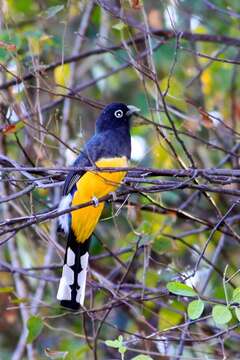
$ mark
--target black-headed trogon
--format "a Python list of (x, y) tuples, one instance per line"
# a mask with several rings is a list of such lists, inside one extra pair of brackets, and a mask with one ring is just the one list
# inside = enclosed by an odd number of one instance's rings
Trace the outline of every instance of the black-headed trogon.
[[(116, 190), (121, 183), (126, 173), (125, 171), (113, 172), (100, 172), (94, 171), (70, 171), (66, 178), (63, 189), (63, 196), (59, 206), (59, 211), (67, 208), (94, 200), (95, 205), (82, 208), (59, 217), (59, 226), (63, 230), (67, 237), (67, 243), (62, 274), (57, 295), (57, 299), (61, 301), (61, 305), (73, 309), (77, 309), (84, 304), (88, 262), (89, 255), (88, 250), (91, 236), (98, 222), (104, 206), (104, 202), (98, 203), (98, 199)], [(131, 154), (130, 119), (132, 114), (140, 110), (134, 106), (118, 103), (112, 103), (104, 108), (96, 122), (96, 129), (95, 134), (85, 145), (79, 156), (78, 156), (73, 165), (77, 167), (87, 167), (91, 166), (102, 167), (127, 167)]]

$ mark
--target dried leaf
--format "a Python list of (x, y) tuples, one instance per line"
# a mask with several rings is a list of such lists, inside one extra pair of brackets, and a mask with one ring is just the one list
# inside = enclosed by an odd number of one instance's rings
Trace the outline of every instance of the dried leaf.
[(14, 44), (4, 43), (6, 42), (0, 41), (0, 48), (3, 48), (9, 51), (13, 52), (17, 50), (16, 45)]
[(60, 351), (52, 350), (48, 348), (46, 348), (45, 351), (45, 355), (49, 358), (53, 360), (58, 359), (65, 359), (68, 354), (68, 351)]
[(2, 41), (0, 41), (0, 48), (6, 48), (6, 43)]
[(17, 49), (15, 44), (7, 44), (7, 50), (13, 52), (15, 52)]
[(209, 129), (214, 127), (214, 125), (213, 121), (209, 115), (204, 109), (200, 108), (198, 109), (201, 116), (202, 121), (203, 125), (207, 128), (209, 128)]
[(237, 102), (234, 108), (235, 115), (238, 120), (240, 119), (240, 102)]
[(152, 28), (157, 29), (161, 28), (162, 26), (161, 16), (159, 10), (155, 9), (151, 9), (148, 16), (149, 24)]
[(141, 8), (142, 4), (141, 5), (141, 0), (130, 0), (130, 4), (133, 9), (138, 10)]
[(13, 133), (15, 133), (17, 129), (17, 128), (15, 124), (11, 124), (7, 125), (2, 129), (2, 133), (6, 135)]

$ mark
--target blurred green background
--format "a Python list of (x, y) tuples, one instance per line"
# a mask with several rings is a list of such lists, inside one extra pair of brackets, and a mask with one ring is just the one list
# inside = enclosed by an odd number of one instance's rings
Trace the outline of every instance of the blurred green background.
[[(238, 153), (240, 106), (239, 93), (239, 46), (231, 46), (225, 40), (224, 35), (239, 40), (240, 3), (236, 0), (226, 1), (104, 1), (105, 7), (91, 1), (29, 0), (3, 0), (0, 15), (0, 84), (0, 150), (2, 154), (24, 166), (59, 167), (71, 164), (84, 143), (94, 132), (95, 120), (102, 106), (114, 101), (125, 102), (140, 107), (142, 116), (132, 128), (132, 166), (166, 169), (178, 169), (192, 165), (173, 131), (156, 84), (162, 90), (173, 123), (192, 158), (196, 168), (238, 168)], [(211, 201), (202, 192), (187, 188), (144, 195), (134, 195), (115, 204), (108, 204), (94, 235), (91, 248), (92, 259), (87, 292), (86, 313), (70, 314), (58, 305), (56, 295), (62, 255), (55, 242), (65, 247), (65, 240), (56, 236), (56, 219), (19, 230), (13, 238), (1, 246), (0, 263), (1, 270), (0, 285), (0, 359), (122, 359), (132, 359), (140, 354), (153, 359), (239, 359), (239, 332), (236, 327), (233, 333), (197, 343), (196, 339), (209, 337), (238, 323), (235, 313), (229, 323), (217, 326), (210, 315), (215, 299), (226, 304), (226, 286), (230, 298), (234, 288), (240, 286), (239, 274), (232, 277), (232, 287), (225, 280), (239, 269), (239, 238), (232, 234), (215, 231), (206, 251), (197, 272), (191, 277), (199, 255), (212, 230), (203, 224), (208, 220), (214, 226), (237, 198), (226, 194), (211, 193)], [(36, 187), (33, 191), (0, 205), (1, 220), (26, 216), (46, 211), (59, 203), (62, 176), (55, 177), (56, 184), (51, 186), (46, 174), (33, 174), (49, 185)], [(201, 320), (190, 326), (186, 312), (189, 299), (167, 294), (166, 284), (170, 281), (187, 279), (186, 284), (194, 287), (207, 299)], [(2, 176), (1, 193), (5, 196), (18, 191), (29, 185), (20, 173), (10, 173)], [(219, 41), (197, 41), (194, 36), (187, 39), (182, 33), (219, 36)], [(232, 212), (229, 224), (239, 233), (237, 205)], [(21, 77), (28, 73), (30, 78), (13, 86), (7, 86), (8, 82)], [(227, 184), (222, 183), (214, 185), (234, 190), (238, 189), (238, 181)], [(171, 30), (172, 39), (156, 34), (158, 29)], [(114, 346), (108, 346), (104, 341), (117, 339), (120, 334), (124, 338)], [(85, 54), (79, 61), (70, 61), (76, 54)], [(181, 348), (182, 336), (192, 338)], [(159, 126), (146, 123), (146, 118)], [(201, 184), (210, 184), (206, 180), (201, 179)], [(96, 50), (104, 50), (98, 54), (91, 54)], [(139, 36), (144, 40), (134, 42)], [(109, 249), (118, 257), (112, 256)]]

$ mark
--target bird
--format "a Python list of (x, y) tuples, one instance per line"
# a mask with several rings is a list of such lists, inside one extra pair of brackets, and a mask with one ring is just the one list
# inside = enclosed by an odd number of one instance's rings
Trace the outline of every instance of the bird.
[(108, 105), (103, 109), (96, 121), (95, 134), (87, 141), (79, 155), (73, 164), (74, 167), (93, 167), (93, 170), (70, 170), (63, 185), (62, 197), (58, 207), (58, 211), (64, 210), (70, 207), (93, 201), (93, 205), (81, 208), (59, 216), (58, 225), (59, 229), (65, 234), (67, 241), (63, 267), (57, 294), (57, 298), (62, 306), (73, 310), (77, 310), (84, 305), (85, 291), (86, 285), (89, 254), (89, 248), (91, 237), (99, 220), (104, 207), (104, 202), (99, 202), (98, 199), (104, 196), (115, 192), (126, 175), (126, 171), (113, 172), (97, 171), (97, 168), (112, 167), (127, 167), (131, 156), (130, 117), (141, 110), (134, 106), (116, 102)]

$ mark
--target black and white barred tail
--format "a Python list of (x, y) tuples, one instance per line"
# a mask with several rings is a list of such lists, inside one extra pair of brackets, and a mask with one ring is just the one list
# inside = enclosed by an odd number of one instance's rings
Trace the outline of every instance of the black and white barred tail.
[(68, 235), (68, 240), (66, 249), (63, 269), (58, 291), (57, 295), (57, 299), (60, 300), (62, 306), (75, 310), (79, 309), (79, 307), (84, 305), (85, 291), (86, 285), (88, 262), (89, 254), (88, 252), (90, 239), (82, 243), (77, 242), (74, 234), (71, 228)]

